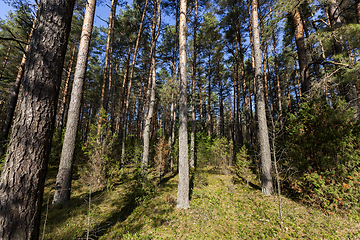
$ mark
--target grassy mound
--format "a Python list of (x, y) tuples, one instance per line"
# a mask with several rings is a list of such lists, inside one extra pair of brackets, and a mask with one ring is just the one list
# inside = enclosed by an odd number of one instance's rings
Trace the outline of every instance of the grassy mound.
[(211, 167), (198, 169), (191, 176), (191, 195), (190, 208), (185, 210), (176, 209), (177, 176), (173, 174), (168, 174), (160, 180), (154, 174), (146, 184), (142, 183), (131, 168), (125, 170), (120, 179), (109, 189), (92, 193), (89, 199), (89, 189), (79, 180), (74, 181), (72, 198), (69, 204), (61, 208), (52, 206), (51, 202), (55, 179), (51, 177), (48, 178), (44, 195), (43, 224), (44, 239), (86, 239), (89, 233), (89, 239), (300, 239), (355, 239), (360, 236), (360, 219), (358, 215), (327, 214), (320, 210), (305, 206), (283, 196), (282, 200), (284, 228), (280, 228), (278, 213), (278, 199), (274, 196), (263, 196), (260, 188), (253, 179), (248, 186), (233, 174), (220, 171)]

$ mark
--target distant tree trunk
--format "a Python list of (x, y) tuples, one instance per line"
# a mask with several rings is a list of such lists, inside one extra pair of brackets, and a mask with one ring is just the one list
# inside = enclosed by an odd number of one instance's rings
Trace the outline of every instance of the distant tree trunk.
[(191, 114), (192, 120), (191, 125), (191, 129), (190, 150), (190, 167), (193, 168), (195, 167), (195, 141), (196, 123), (195, 102), (195, 89), (196, 73), (197, 45), (196, 39), (197, 31), (197, 12), (198, 8), (197, 4), (197, 0), (195, 0), (194, 30), (194, 34), (193, 39), (194, 43), (193, 56), (192, 77), (192, 88), (191, 109)]
[(257, 0), (252, 0), (252, 16), (253, 36), (255, 68), (256, 90), (256, 106), (258, 122), (258, 140), (260, 147), (259, 153), (261, 160), (261, 166), (262, 192), (267, 195), (273, 195), (273, 186), (271, 172), (271, 160), (269, 140), (267, 124), (265, 107), (264, 90), (263, 75), (262, 71), (260, 43), (258, 16)]
[(207, 130), (208, 136), (211, 136), (212, 132), (212, 126), (211, 101), (211, 91), (212, 93), (211, 86), (211, 71), (212, 73), (211, 64), (211, 47), (209, 43), (208, 48), (208, 84), (208, 107), (207, 124)]
[(308, 64), (306, 49), (304, 39), (304, 29), (303, 22), (301, 18), (300, 12), (298, 8), (297, 8), (292, 12), (292, 16), (295, 27), (295, 42), (296, 42), (298, 58), (300, 71), (300, 75), (301, 89), (302, 95), (307, 94), (309, 93), (310, 87), (309, 71), (307, 67), (307, 62)]
[(11, 44), (9, 44), (8, 48), (4, 61), (3, 60), (2, 70), (0, 74), (0, 80), (1, 80), (3, 73), (5, 69), (6, 65), (8, 61), (9, 56), (11, 48)]
[(188, 153), (187, 118), (187, 84), (186, 61), (187, 63), (186, 54), (186, 24), (187, 2), (186, 0), (180, 0), (180, 9), (179, 50), (179, 56), (180, 88), (179, 111), (179, 177), (177, 199), (177, 207), (183, 209), (189, 207), (189, 172)]
[[(175, 131), (176, 111), (176, 106), (175, 97), (172, 88), (171, 97), (171, 102), (170, 113), (171, 125), (170, 134), (169, 147), (170, 163), (170, 167), (172, 170), (174, 163), (172, 155), (172, 147), (175, 140)], [(179, 0), (174, 0), (176, 3), (176, 17), (175, 30), (174, 43), (173, 56), (172, 63), (171, 76), (173, 84), (176, 82), (176, 69), (177, 51), (178, 31), (178, 27), (179, 23), (178, 19), (179, 11)]]
[[(223, 93), (223, 85), (221, 77), (220, 66), (221, 65), (219, 63), (218, 69), (218, 73), (219, 89), (219, 101), (220, 123), (220, 137), (224, 137), (225, 135), (225, 126), (224, 111), (223, 98), (224, 100)], [(218, 59), (218, 62), (220, 63), (219, 61), (221, 59)]]
[(0, 239), (38, 239), (45, 177), (50, 152), (51, 140), (55, 123), (55, 115), (63, 66), (71, 23), (74, 4), (75, 0), (41, 0), (39, 4), (32, 38), (29, 44), (29, 49), (25, 67), (22, 89), (16, 116), (12, 129), (11, 135), (0, 183)]
[[(6, 143), (12, 123), (17, 103), (21, 82), (22, 81), (25, 68), (27, 54), (29, 49), (29, 45), (27, 45), (25, 49), (25, 53), (23, 55), (14, 85), (11, 91), (10, 103), (9, 104), (7, 113), (3, 128), (1, 133), (0, 140), (0, 156), (2, 156), (5, 152), (4, 144)], [(28, 43), (30, 42), (33, 34), (34, 24), (35, 24), (36, 16), (35, 17), (32, 28), (28, 37)], [(5, 66), (6, 62), (5, 62), (3, 67), (5, 68)]]
[[(155, 101), (156, 81), (156, 65), (155, 67), (156, 62), (155, 58), (156, 52), (156, 44), (160, 31), (161, 14), (160, 9), (160, 0), (155, 0), (154, 2), (153, 21), (152, 19), (151, 36), (152, 36), (150, 54), (151, 62), (149, 80), (149, 85), (148, 90), (150, 93), (150, 98), (146, 105), (145, 118), (144, 128), (143, 133), (143, 148), (142, 171), (142, 175), (146, 177), (147, 171), (148, 162), (149, 154), (149, 148), (150, 132), (151, 118), (153, 117)], [(155, 33), (156, 27), (159, 29)], [(157, 22), (155, 21), (157, 16)], [(156, 6), (157, 8), (157, 14), (156, 11)]]
[[(279, 68), (279, 64), (277, 56), (277, 43), (276, 38), (275, 31), (276, 30), (272, 29), (272, 37), (274, 53), (275, 72), (276, 82), (276, 88), (278, 107), (279, 114), (282, 115), (282, 101), (281, 96), (282, 96), (281, 92), (280, 79)], [(271, 5), (269, 5), (270, 11), (271, 12), (272, 12)], [(280, 117), (280, 125), (282, 125), (282, 120)], [(271, 14), (271, 18), (272, 20), (272, 16)]]
[(128, 112), (130, 100), (131, 90), (132, 80), (134, 72), (136, 59), (141, 34), (145, 15), (147, 7), (148, 1), (149, 0), (146, 0), (145, 3), (143, 12), (136, 41), (134, 49), (134, 51), (131, 69), (129, 77), (126, 98), (125, 103), (125, 107), (123, 117), (124, 120), (123, 125), (122, 146), (121, 162), (121, 166), (124, 166), (125, 152), (126, 131), (127, 119)]
[(91, 35), (95, 11), (96, 0), (88, 0), (87, 2), (81, 36), (75, 72), (73, 85), (70, 102), (66, 128), (62, 150), (58, 174), (57, 175), (53, 204), (66, 204), (70, 199), (71, 176), (72, 172), (73, 158), (76, 143), (76, 139), (79, 120), (83, 87), (87, 65)]
[[(111, 3), (111, 9), (109, 23), (108, 28), (108, 32), (106, 50), (105, 60), (103, 76), (103, 82), (102, 87), (100, 104), (100, 108), (104, 108), (106, 112), (107, 111), (108, 99), (107, 94), (107, 90), (106, 88), (108, 80), (110, 75), (111, 69), (109, 69), (109, 63), (111, 62), (112, 58), (112, 48), (114, 33), (114, 24), (115, 14), (116, 10), (117, 0), (112, 0)], [(101, 124), (100, 122), (99, 120), (99, 124)]]
[(69, 84), (71, 76), (76, 49), (76, 45), (74, 42), (74, 44), (71, 57), (67, 71), (67, 75), (66, 77), (64, 89), (62, 99), (60, 108), (57, 115), (57, 127), (59, 132), (60, 132), (61, 134), (64, 127), (63, 121), (64, 123), (65, 108), (67, 96), (67, 93), (69, 88)]
[[(256, 92), (255, 75), (254, 73), (252, 78), (253, 82), (253, 87), (251, 90), (251, 80), (249, 80), (249, 120), (250, 128), (249, 130), (250, 140), (249, 144), (251, 149), (255, 143), (255, 129), (254, 118), (252, 108), (253, 110), (252, 95), (252, 91)], [(251, 59), (252, 69), (255, 69), (254, 50), (253, 38), (250, 36), (253, 36), (253, 25), (251, 17), (252, 14), (250, 6), (252, 0), (248, 0), (247, 5), (248, 13), (249, 31), (250, 39)]]

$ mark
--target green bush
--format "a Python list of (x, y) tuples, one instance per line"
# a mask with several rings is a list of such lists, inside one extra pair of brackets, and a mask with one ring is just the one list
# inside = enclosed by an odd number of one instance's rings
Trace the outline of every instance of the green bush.
[(287, 140), (288, 152), (288, 161), (284, 162), (282, 167), (292, 169), (293, 175), (287, 179), (292, 189), (301, 198), (308, 203), (320, 206), (328, 210), (337, 209), (358, 209), (360, 196), (358, 189), (358, 175), (360, 164), (360, 156), (359, 145), (360, 141), (359, 130), (359, 122), (353, 120), (353, 112), (344, 101), (340, 100), (327, 104), (319, 100), (311, 100), (302, 104), (298, 113), (290, 115), (287, 128), (288, 136)]

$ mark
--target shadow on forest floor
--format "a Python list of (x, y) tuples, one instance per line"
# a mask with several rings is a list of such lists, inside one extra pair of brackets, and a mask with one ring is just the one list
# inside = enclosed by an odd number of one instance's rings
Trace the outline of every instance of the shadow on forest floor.
[[(154, 179), (144, 182), (138, 178), (134, 174), (133, 183), (124, 191), (128, 192), (124, 196), (112, 202), (112, 206), (115, 206), (117, 210), (113, 211), (107, 215), (106, 219), (96, 225), (89, 230), (89, 239), (98, 239), (105, 235), (114, 225), (120, 224), (124, 222), (129, 216), (133, 214), (134, 210), (140, 205), (146, 201), (147, 202), (151, 201), (156, 196), (156, 192), (163, 187), (166, 183), (177, 175), (177, 173), (169, 173), (163, 178), (161, 180), (159, 185), (154, 185)], [(142, 228), (145, 223), (140, 223), (142, 222), (137, 220), (135, 224), (130, 224), (126, 227), (128, 232), (136, 233)], [(81, 239), (87, 238), (87, 231), (84, 231), (82, 235)], [(144, 214), (149, 215), (153, 213), (151, 211), (147, 214), (143, 212)]]

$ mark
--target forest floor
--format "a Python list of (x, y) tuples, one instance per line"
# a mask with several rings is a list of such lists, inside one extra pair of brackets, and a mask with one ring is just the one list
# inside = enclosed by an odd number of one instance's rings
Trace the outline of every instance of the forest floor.
[[(264, 196), (261, 192), (259, 185), (253, 178), (248, 185), (229, 171), (223, 171), (210, 166), (195, 170), (191, 175), (191, 193), (190, 208), (183, 210), (176, 209), (177, 179), (177, 174), (170, 174), (163, 177), (160, 182), (158, 178), (151, 179), (145, 184), (141, 183), (137, 174), (130, 168), (126, 169), (119, 178), (104, 190), (92, 193), (89, 203), (89, 187), (80, 179), (73, 181), (73, 191), (70, 203), (61, 208), (51, 205), (55, 180), (55, 169), (49, 171), (44, 196), (42, 219), (41, 239), (88, 239), (105, 239), (273, 239), (360, 239), (360, 217), (356, 214), (325, 213), (324, 211), (304, 205), (286, 197), (282, 197), (283, 228), (280, 227), (278, 204), (278, 198), (274, 196)], [(89, 206), (91, 215), (88, 219)]]

